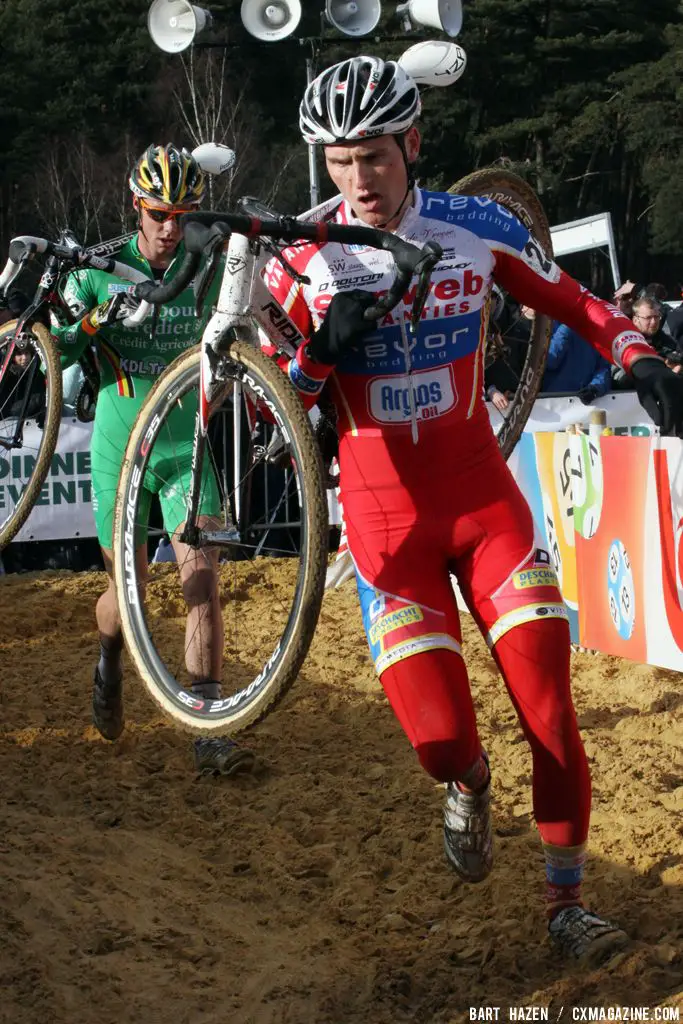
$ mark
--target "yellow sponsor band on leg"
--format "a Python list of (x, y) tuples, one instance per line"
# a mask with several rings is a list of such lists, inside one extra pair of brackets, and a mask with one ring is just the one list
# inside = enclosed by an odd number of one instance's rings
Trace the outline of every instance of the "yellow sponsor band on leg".
[(554, 618), (568, 620), (568, 612), (564, 603), (545, 603), (537, 602), (510, 611), (501, 616), (491, 627), (485, 639), (489, 647), (493, 648), (500, 638), (517, 626), (528, 622)]
[(402, 641), (382, 653), (375, 661), (375, 665), (378, 675), (391, 666), (412, 656), (425, 651), (435, 649), (448, 649), (462, 657), (461, 646), (455, 639), (447, 634), (436, 634), (427, 634)]

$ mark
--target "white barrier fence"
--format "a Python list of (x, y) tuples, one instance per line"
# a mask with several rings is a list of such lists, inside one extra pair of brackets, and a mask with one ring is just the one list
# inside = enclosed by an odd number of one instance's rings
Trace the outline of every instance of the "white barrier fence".
[[(91, 504), (90, 447), (92, 424), (84, 424), (71, 417), (62, 420), (56, 453), (40, 496), (27, 522), (17, 536), (16, 541), (71, 539), (96, 536)], [(526, 428), (528, 432), (562, 431), (571, 424), (587, 422), (592, 409), (605, 409), (608, 424), (625, 433), (648, 434), (653, 430), (651, 421), (632, 392), (615, 392), (599, 400), (592, 406), (585, 406), (575, 397), (557, 397), (540, 399), (536, 402)], [(14, 503), (27, 476), (26, 455), (3, 453), (0, 457), (0, 513)], [(26, 423), (24, 452), (38, 446), (41, 434), (34, 423)], [(500, 421), (500, 415), (490, 403), (489, 409), (494, 429)], [(335, 505), (333, 500), (330, 507), (333, 513)]]

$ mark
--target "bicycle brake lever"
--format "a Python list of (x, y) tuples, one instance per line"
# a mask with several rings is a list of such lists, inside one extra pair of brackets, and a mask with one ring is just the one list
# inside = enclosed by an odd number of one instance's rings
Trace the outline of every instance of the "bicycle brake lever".
[(416, 335), (428, 294), (432, 272), (443, 255), (442, 247), (436, 243), (430, 240), (423, 246), (423, 255), (414, 270), (418, 276), (418, 283), (411, 310), (410, 321), (410, 329), (412, 336)]
[(205, 299), (221, 258), (225, 239), (221, 234), (211, 239), (204, 249), (207, 259), (201, 271), (195, 280), (194, 288), (196, 311), (198, 317), (202, 316)]

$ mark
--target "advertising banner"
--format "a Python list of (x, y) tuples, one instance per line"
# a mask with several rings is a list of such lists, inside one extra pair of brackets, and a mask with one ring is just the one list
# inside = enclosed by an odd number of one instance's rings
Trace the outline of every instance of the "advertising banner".
[(646, 492), (651, 442), (649, 438), (591, 437), (573, 436), (575, 516), (580, 643), (584, 646), (641, 662), (647, 661), (645, 580), (649, 567), (645, 560), (646, 510)]
[(674, 438), (539, 433), (524, 436), (511, 462), (512, 471), (529, 504), (541, 535), (545, 538), (569, 611), (572, 640), (587, 648), (683, 672), (683, 442)]
[[(15, 538), (15, 542), (93, 537), (96, 533), (91, 504), (90, 447), (92, 424), (84, 424), (74, 418), (62, 419), (56, 451), (38, 499), (27, 521)], [(29, 477), (42, 440), (42, 432), (33, 421), (27, 421), (24, 427), (24, 445), (16, 452), (1, 452), (0, 457), (0, 515), (6, 516), (16, 502), (26, 481)]]

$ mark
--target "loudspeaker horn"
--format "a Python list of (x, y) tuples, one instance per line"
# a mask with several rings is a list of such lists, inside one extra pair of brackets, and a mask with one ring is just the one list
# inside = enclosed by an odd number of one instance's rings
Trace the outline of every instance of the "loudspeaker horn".
[(398, 14), (403, 16), (404, 26), (408, 32), (415, 24), (438, 29), (455, 38), (461, 30), (463, 17), (461, 0), (408, 0), (408, 2), (399, 4), (396, 10)]
[(300, 0), (243, 0), (241, 7), (241, 16), (242, 22), (247, 32), (261, 41), (270, 42), (278, 41), (292, 34), (298, 26), (302, 13)]
[(326, 0), (325, 15), (327, 20), (333, 27), (344, 35), (357, 37), (367, 35), (375, 29), (380, 19), (381, 11), (381, 5), (380, 0)]
[(433, 40), (416, 43), (398, 58), (398, 62), (417, 84), (441, 87), (447, 86), (458, 80), (465, 71), (467, 59), (464, 49), (458, 44), (450, 42)]
[(148, 30), (153, 41), (158, 47), (168, 53), (178, 53), (189, 47), (198, 33), (211, 24), (212, 17), (209, 11), (192, 5), (188, 0), (154, 0), (148, 12)]

